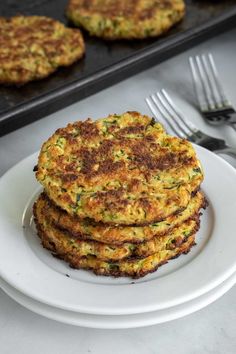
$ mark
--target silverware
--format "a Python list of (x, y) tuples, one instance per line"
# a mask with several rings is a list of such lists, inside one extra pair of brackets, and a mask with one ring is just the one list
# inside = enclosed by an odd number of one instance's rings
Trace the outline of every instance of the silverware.
[(199, 103), (200, 109), (207, 122), (213, 125), (219, 125), (226, 124), (230, 125), (236, 130), (236, 114), (235, 110), (230, 102), (226, 96), (223, 88), (221, 82), (213, 57), (211, 53), (188, 58), (191, 70), (194, 85), (197, 97)]
[(181, 138), (186, 139), (192, 142), (202, 146), (213, 152), (218, 153), (226, 154), (231, 156), (236, 157), (236, 149), (227, 145), (223, 139), (219, 139), (208, 135), (197, 129), (195, 125), (191, 122), (184, 118), (181, 112), (174, 103), (170, 97), (163, 88), (161, 91), (151, 95), (150, 97), (146, 98), (146, 101), (153, 114), (156, 119), (158, 119), (158, 115), (157, 110), (161, 116), (169, 126), (174, 133)]

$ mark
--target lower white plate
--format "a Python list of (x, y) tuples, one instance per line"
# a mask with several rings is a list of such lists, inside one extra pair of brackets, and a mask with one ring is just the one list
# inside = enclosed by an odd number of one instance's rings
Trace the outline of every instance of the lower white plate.
[(236, 273), (235, 273), (214, 289), (203, 295), (195, 299), (180, 305), (174, 306), (170, 308), (141, 314), (131, 315), (120, 315), (116, 316), (108, 315), (92, 315), (76, 312), (64, 310), (51, 306), (45, 304), (35, 300), (23, 294), (0, 278), (0, 286), (10, 297), (23, 306), (36, 313), (53, 320), (72, 325), (91, 328), (108, 329), (118, 329), (143, 327), (167, 322), (175, 319), (180, 318), (197, 311), (205, 307), (219, 298), (236, 284)]

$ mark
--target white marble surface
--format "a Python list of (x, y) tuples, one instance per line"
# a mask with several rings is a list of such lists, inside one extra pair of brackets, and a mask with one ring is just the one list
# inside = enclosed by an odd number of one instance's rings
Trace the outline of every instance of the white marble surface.
[[(207, 353), (216, 354), (236, 354), (236, 286), (220, 299), (206, 308), (184, 318), (167, 323), (141, 329), (121, 330), (103, 330), (85, 329), (55, 322), (37, 315), (22, 307), (12, 300), (0, 290), (0, 354), (7, 354), (15, 353), (20, 354), (71, 354), (77, 353), (82, 354), (89, 353), (104, 354), (108, 353), (119, 354), (137, 354), (166, 353), (191, 354)], [(118, 113), (128, 110), (136, 110), (146, 113), (150, 113), (143, 99), (152, 92), (164, 87), (170, 92), (185, 114), (203, 130), (213, 135), (225, 138), (229, 144), (236, 147), (236, 132), (229, 127), (214, 128), (206, 125), (195, 107), (195, 101), (187, 59), (189, 55), (210, 51), (214, 54), (224, 85), (231, 100), (236, 108), (236, 29), (219, 36), (140, 74), (133, 77), (114, 86), (34, 123), (0, 138), (0, 175), (23, 158), (38, 150), (45, 139), (58, 128), (73, 120), (86, 118), (90, 116), (97, 118), (112, 112)]]

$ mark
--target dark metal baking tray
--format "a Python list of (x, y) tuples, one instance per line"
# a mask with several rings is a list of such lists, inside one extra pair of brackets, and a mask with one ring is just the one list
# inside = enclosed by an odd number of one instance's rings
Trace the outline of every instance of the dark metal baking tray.
[[(0, 136), (58, 110), (115, 83), (152, 66), (194, 45), (236, 25), (236, 5), (234, 0), (228, 1), (216, 1), (193, 0), (186, 1), (187, 13), (184, 20), (167, 34), (159, 39), (136, 41), (127, 41), (109, 42), (90, 37), (85, 34), (86, 46), (86, 56), (82, 60), (68, 68), (62, 68), (48, 78), (37, 82), (33, 82), (19, 88), (13, 87), (0, 87)], [(33, 14), (50, 16), (68, 24), (64, 14), (67, 0), (0, 0), (0, 16), (10, 16), (18, 14), (33, 15)]]

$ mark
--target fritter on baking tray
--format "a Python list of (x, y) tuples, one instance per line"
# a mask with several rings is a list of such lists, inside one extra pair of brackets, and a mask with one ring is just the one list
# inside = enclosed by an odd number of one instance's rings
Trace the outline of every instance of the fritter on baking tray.
[(189, 236), (196, 233), (199, 227), (199, 214), (196, 214), (194, 218), (186, 220), (171, 230), (168, 234), (161, 236), (154, 236), (151, 240), (137, 244), (128, 243), (126, 242), (121, 245), (114, 245), (102, 242), (87, 240), (82, 240), (75, 237), (67, 230), (61, 230), (51, 222), (50, 217), (48, 217), (47, 209), (43, 207), (42, 199), (40, 196), (34, 207), (34, 214), (37, 227), (42, 239), (43, 238), (44, 233), (49, 240), (50, 237), (50, 242), (55, 245), (55, 253), (63, 246), (63, 254), (72, 254), (78, 258), (90, 256), (93, 255), (101, 260), (110, 261), (118, 261), (130, 257), (138, 257), (143, 258), (163, 250), (176, 247), (176, 245), (182, 243), (186, 236)]
[(75, 25), (80, 26), (87, 30), (92, 35), (110, 40), (121, 39), (139, 39), (159, 36), (167, 31), (184, 17), (185, 11), (185, 5), (183, 0), (101, 0), (69, 0), (69, 2), (66, 13), (68, 17)]
[(69, 66), (83, 56), (85, 49), (83, 38), (79, 30), (66, 28), (63, 24), (53, 19), (41, 16), (17, 16), (10, 18), (6, 18), (0, 17), (0, 84), (21, 85), (31, 81), (45, 78), (55, 71), (61, 66)]
[(79, 269), (90, 269), (96, 274), (118, 276), (128, 276), (136, 278), (141, 277), (156, 270), (159, 266), (165, 263), (170, 259), (188, 251), (195, 242), (195, 232), (198, 228), (198, 221), (194, 220), (187, 221), (172, 231), (168, 236), (164, 236), (155, 242), (154, 239), (146, 243), (140, 244), (136, 246), (140, 254), (127, 259), (122, 259), (121, 256), (125, 258), (124, 254), (126, 245), (120, 246), (115, 246), (115, 251), (111, 246), (95, 241), (81, 241), (75, 238), (71, 238), (69, 234), (60, 230), (53, 225), (40, 218), (46, 216), (41, 214), (35, 205), (35, 218), (38, 234), (44, 247), (53, 252), (54, 255), (66, 261), (73, 267)]
[[(44, 215), (48, 222), (55, 225), (58, 228), (67, 232), (76, 239), (83, 240), (97, 241), (114, 246), (118, 246), (127, 243), (127, 252), (135, 248), (132, 245), (141, 243), (167, 234), (175, 227), (190, 219), (195, 219), (199, 216), (200, 209), (205, 207), (205, 198), (202, 192), (197, 192), (195, 196), (190, 201), (186, 209), (176, 215), (172, 215), (162, 221), (142, 227), (132, 226), (109, 225), (101, 223), (97, 223), (90, 219), (80, 219), (76, 216), (72, 216), (67, 213), (50, 201), (46, 194), (42, 193), (39, 197), (35, 205), (36, 210)], [(129, 244), (132, 244), (129, 250)]]
[(127, 112), (121, 115), (114, 114), (96, 121), (89, 120), (76, 122), (58, 130), (43, 144), (39, 156), (36, 176), (39, 182), (44, 186), (46, 193), (53, 202), (71, 215), (76, 215), (81, 218), (89, 218), (109, 224), (136, 225), (146, 225), (163, 220), (173, 214), (181, 212), (188, 204), (192, 196), (198, 189), (203, 179), (203, 175), (200, 163), (190, 142), (166, 134), (162, 126), (154, 120), (137, 112)]

